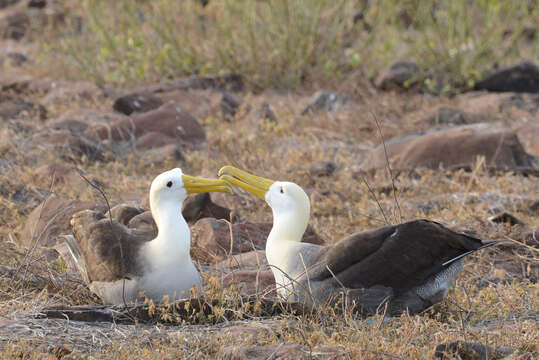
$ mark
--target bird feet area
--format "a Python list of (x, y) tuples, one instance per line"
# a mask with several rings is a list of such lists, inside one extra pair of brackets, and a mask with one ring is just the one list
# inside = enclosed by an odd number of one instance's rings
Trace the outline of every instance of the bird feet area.
[[(413, 61), (398, 61), (370, 79), (362, 72), (351, 72), (346, 81), (313, 82), (285, 89), (259, 85), (249, 72), (214, 71), (211, 66), (186, 73), (179, 70), (158, 76), (147, 74), (132, 82), (110, 81), (104, 77), (59, 70), (47, 41), (62, 42), (66, 27), (80, 37), (96, 22), (60, 1), (0, 1), (0, 344), (1, 358), (137, 358), (318, 359), (507, 358), (530, 359), (539, 355), (539, 233), (539, 68), (529, 61), (491, 67), (489, 75), (472, 87), (446, 95), (427, 91), (423, 86), (407, 86), (423, 69)], [(117, 225), (118, 237), (148, 241), (158, 235), (147, 194), (156, 175), (176, 167), (191, 175), (217, 179), (220, 166), (234, 164), (266, 178), (293, 181), (303, 187), (311, 203), (311, 218), (302, 242), (330, 246), (349, 234), (420, 218), (436, 221), (451, 229), (488, 241), (503, 242), (465, 257), (462, 270), (444, 300), (419, 314), (389, 317), (381, 306), (378, 313), (364, 318), (337, 306), (315, 309), (277, 299), (275, 280), (265, 255), (266, 240), (272, 227), (271, 211), (263, 201), (242, 191), (192, 195), (184, 202), (182, 213), (191, 231), (191, 256), (202, 276), (203, 290), (191, 298), (173, 302), (107, 306), (90, 290), (64, 239), (72, 235), (75, 224), (98, 235), (107, 231), (109, 224), (94, 219), (110, 219)], [(93, 62), (106, 62), (112, 49), (98, 48)], [(207, 11), (212, 12), (212, 1), (185, 1)], [(92, 211), (93, 217), (73, 217), (83, 211)], [(132, 38), (129, 47), (144, 46)]]

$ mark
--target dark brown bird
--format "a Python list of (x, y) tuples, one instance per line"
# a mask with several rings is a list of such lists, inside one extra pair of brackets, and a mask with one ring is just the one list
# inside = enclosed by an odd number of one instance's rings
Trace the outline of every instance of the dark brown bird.
[(309, 221), (310, 206), (309, 197), (296, 183), (275, 181), (258, 177), (230, 166), (221, 169), (219, 174), (230, 173), (236, 178), (223, 174), (222, 179), (266, 200), (273, 212), (273, 226), (266, 244), (266, 256), (274, 274), (279, 294), (286, 299), (317, 305), (335, 302), (341, 298), (356, 311), (366, 314), (371, 314), (381, 309), (387, 304), (389, 313), (395, 315), (407, 310), (411, 313), (420, 312), (443, 299), (462, 267), (462, 257), (497, 242), (484, 243), (479, 239), (455, 232), (438, 223), (426, 220), (417, 220), (354, 234), (349, 236), (333, 245), (323, 246), (299, 242)]

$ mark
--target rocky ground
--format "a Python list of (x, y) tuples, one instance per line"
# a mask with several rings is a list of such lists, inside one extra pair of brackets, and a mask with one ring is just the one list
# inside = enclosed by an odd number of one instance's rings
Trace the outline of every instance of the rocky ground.
[[(476, 85), (476, 90), (450, 97), (434, 96), (403, 86), (415, 68), (408, 63), (397, 63), (372, 84), (365, 82), (353, 91), (313, 90), (251, 92), (239, 75), (193, 76), (121, 89), (39, 75), (34, 41), (22, 38), (29, 27), (18, 1), (0, 1), (0, 345), (4, 358), (228, 358), (232, 359), (343, 358), (532, 358), (538, 355), (539, 321), (539, 244), (537, 232), (539, 223), (539, 67), (528, 61), (498, 72)], [(219, 167), (229, 163), (269, 178), (295, 181), (308, 191), (312, 204), (311, 225), (303, 240), (315, 243), (333, 243), (349, 233), (423, 216), (487, 240), (506, 240), (504, 244), (470, 256), (452, 291), (440, 305), (422, 315), (387, 318), (382, 314), (363, 320), (335, 310), (310, 313), (287, 310), (253, 310), (261, 304), (216, 303), (201, 317), (171, 317), (158, 311), (140, 319), (108, 313), (104, 322), (99, 312), (66, 320), (47, 312), (51, 307), (100, 306), (100, 302), (61, 256), (62, 235), (71, 233), (69, 221), (74, 213), (88, 208), (105, 213), (108, 209), (96, 187), (104, 190), (116, 219), (126, 226), (155, 233), (146, 195), (152, 178), (164, 170), (179, 166), (188, 174), (215, 177)], [(256, 296), (265, 298), (272, 295), (273, 279), (264, 258), (265, 237), (271, 226), (271, 212), (260, 200), (240, 191), (233, 195), (216, 194), (192, 197), (183, 210), (192, 230), (192, 253), (203, 273), (209, 298)], [(30, 1), (31, 10), (51, 21), (62, 19), (39, 1)]]

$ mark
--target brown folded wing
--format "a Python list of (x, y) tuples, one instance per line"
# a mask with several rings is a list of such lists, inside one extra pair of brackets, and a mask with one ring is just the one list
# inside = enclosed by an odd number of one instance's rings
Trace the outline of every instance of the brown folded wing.
[(88, 276), (90, 281), (113, 281), (139, 275), (143, 269), (138, 256), (141, 246), (153, 239), (154, 233), (150, 231), (141, 231), (128, 228), (114, 219), (111, 223), (108, 217), (98, 212), (87, 210), (75, 214), (71, 221), (72, 230), (80, 251), (86, 262)]
[(431, 277), (444, 269), (443, 263), (471, 250), (476, 250), (484, 244), (480, 240), (463, 234), (454, 232), (435, 222), (424, 220), (415, 220), (406, 223), (381, 228), (351, 235), (320, 253), (320, 257), (317, 262), (324, 265), (318, 267), (314, 280), (323, 280), (335, 275), (340, 282), (348, 288), (368, 288), (375, 285), (379, 285), (393, 288), (396, 295), (416, 286), (422, 285)]

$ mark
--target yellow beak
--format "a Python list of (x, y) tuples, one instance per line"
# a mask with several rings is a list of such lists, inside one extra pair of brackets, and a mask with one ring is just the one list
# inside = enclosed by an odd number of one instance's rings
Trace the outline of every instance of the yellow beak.
[(184, 174), (182, 178), (187, 194), (203, 193), (212, 192), (217, 192), (232, 193), (233, 190), (231, 184), (221, 179), (208, 179), (186, 175)]
[[(231, 166), (224, 166), (219, 170), (218, 174), (222, 180), (239, 187), (250, 193), (258, 196), (263, 199), (265, 199), (265, 195), (269, 188), (275, 181), (257, 176)], [(228, 173), (234, 176), (227, 175), (224, 173)]]

